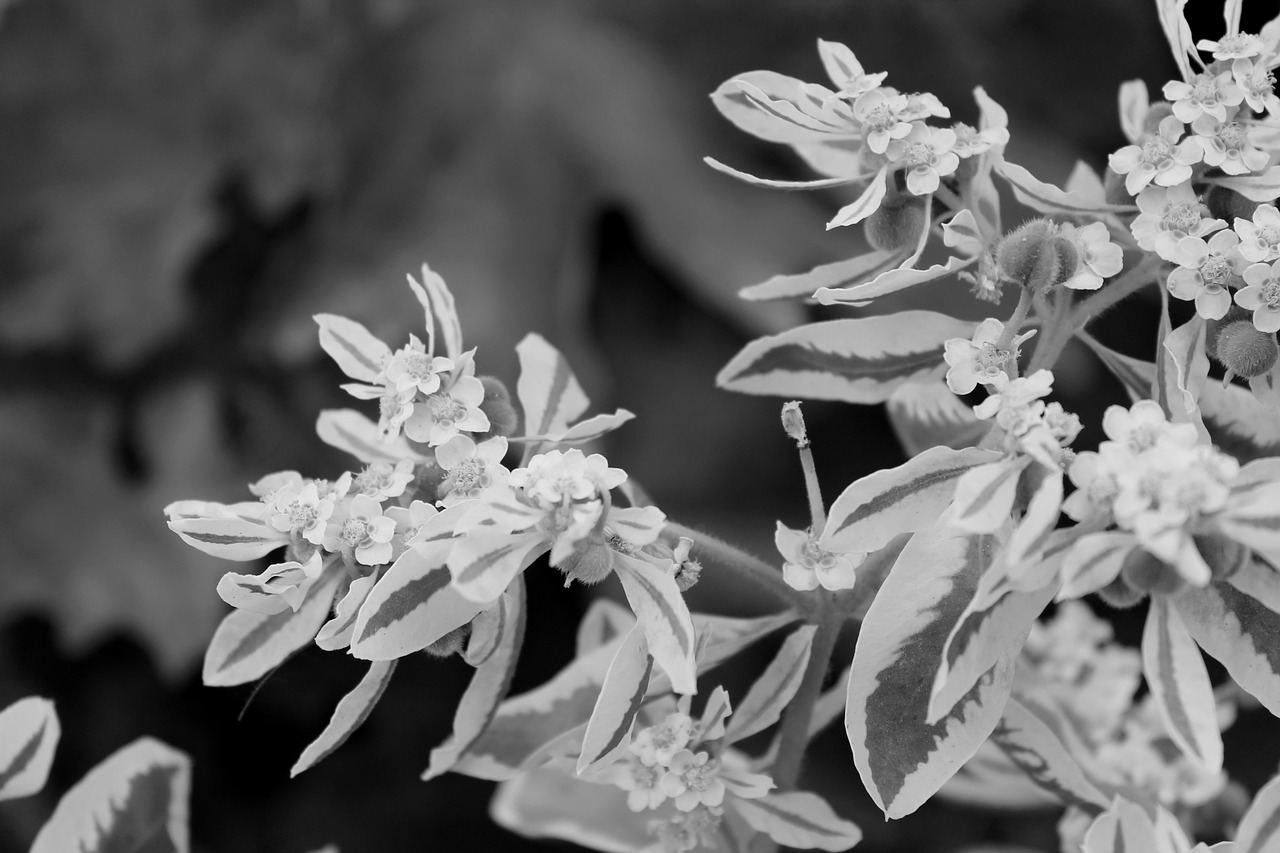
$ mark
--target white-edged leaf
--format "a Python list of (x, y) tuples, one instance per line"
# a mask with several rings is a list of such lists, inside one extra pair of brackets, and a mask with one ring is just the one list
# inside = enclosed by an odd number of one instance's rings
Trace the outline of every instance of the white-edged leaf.
[(970, 470), (1002, 458), (999, 452), (974, 448), (955, 450), (945, 447), (934, 447), (893, 468), (878, 471), (859, 479), (846, 488), (830, 507), (827, 524), (819, 545), (826, 550), (867, 553), (877, 550), (901, 533), (920, 531), (932, 526), (952, 501), (957, 480)]
[(1108, 809), (1109, 801), (1089, 778), (1076, 760), (1048, 726), (1015, 698), (1011, 698), (1006, 705), (1004, 714), (992, 734), (992, 740), (1016, 766), (1024, 772), (1029, 779), (1064, 805), (1073, 806), (1095, 814)]
[(695, 633), (690, 613), (672, 574), (646, 560), (615, 552), (614, 566), (628, 600), (637, 617), (639, 627), (645, 635), (649, 653), (670, 679), (673, 691), (686, 695), (696, 693)]
[(846, 260), (825, 264), (803, 273), (775, 276), (761, 283), (744, 288), (739, 291), (740, 298), (751, 301), (760, 301), (790, 298), (812, 298), (816, 291), (823, 288), (831, 289), (852, 287), (870, 280), (882, 273), (896, 267), (907, 254), (900, 249), (875, 250)]
[(1235, 498), (1220, 515), (1219, 529), (1231, 538), (1250, 548), (1273, 565), (1280, 565), (1280, 481), (1258, 484), (1244, 492), (1237, 492)]
[(45, 784), (61, 732), (59, 720), (52, 701), (41, 697), (30, 696), (19, 700), (0, 711), (0, 801), (28, 796), (41, 790)]
[(1241, 818), (1235, 840), (1235, 853), (1273, 853), (1280, 848), (1280, 776), (1271, 780), (1259, 790), (1249, 808)]
[(397, 661), (374, 661), (355, 688), (341, 699), (324, 731), (306, 747), (289, 772), (294, 777), (318, 763), (340, 747), (365, 721), (382, 696), (394, 672)]
[(1144, 670), (1150, 690), (1171, 737), (1186, 755), (1211, 773), (1218, 773), (1222, 768), (1223, 750), (1213, 690), (1200, 651), (1177, 609), (1162, 596), (1152, 596), (1143, 635), (1142, 648)]
[(742, 393), (809, 399), (825, 399), (856, 403), (877, 403), (885, 401), (899, 385), (940, 376), (945, 367), (942, 356), (946, 339), (971, 336), (975, 324), (934, 312), (911, 310), (892, 315), (827, 321), (810, 324), (748, 343), (717, 375), (717, 386)]
[(789, 635), (771, 662), (754, 682), (736, 709), (727, 727), (726, 742), (731, 744), (767, 728), (778, 720), (784, 708), (790, 703), (803, 679), (808, 664), (816, 625), (803, 625)]
[(1259, 175), (1223, 176), (1207, 178), (1205, 182), (1225, 187), (1239, 193), (1254, 202), (1271, 203), (1280, 195), (1280, 166), (1271, 166)]
[(1026, 773), (1009, 759), (992, 740), (988, 740), (978, 750), (939, 790), (934, 797), (959, 805), (1003, 812), (1015, 810), (1040, 810), (1057, 805), (1058, 800), (1030, 780)]
[(329, 314), (317, 314), (314, 318), (320, 328), (319, 339), (322, 348), (337, 364), (347, 376), (363, 382), (377, 383), (386, 363), (390, 358), (391, 352), (387, 345), (368, 331), (362, 324), (341, 316)]
[(1082, 849), (1083, 853), (1135, 853), (1139, 851), (1150, 851), (1154, 853), (1167, 853), (1159, 845), (1153, 824), (1145, 812), (1138, 806), (1126, 800), (1117, 798), (1110, 809), (1096, 819), (1085, 835)]
[(962, 402), (942, 381), (899, 385), (886, 402), (886, 411), (897, 439), (908, 456), (916, 456), (938, 446), (945, 446), (957, 449), (977, 445), (990, 428), (990, 424), (977, 418), (971, 407)]
[(643, 629), (637, 624), (627, 635), (619, 646), (609, 667), (586, 729), (576, 770), (580, 776), (596, 766), (605, 766), (629, 745), (632, 726), (647, 694), (654, 659), (648, 652)]
[(1149, 362), (1123, 355), (1103, 345), (1090, 335), (1082, 333), (1078, 336), (1121, 383), (1130, 397), (1131, 402), (1153, 398), (1157, 371), (1154, 363)]
[(870, 281), (848, 287), (834, 288), (821, 288), (812, 294), (818, 302), (824, 305), (844, 304), (857, 307), (866, 305), (876, 298), (894, 293), (951, 275), (976, 263), (976, 258), (951, 257), (943, 264), (931, 266), (923, 270), (911, 268), (897, 268), (885, 271)]
[(399, 435), (389, 441), (383, 441), (379, 434), (377, 424), (359, 411), (351, 409), (323, 410), (317, 418), (316, 431), (320, 439), (331, 446), (343, 451), (368, 464), (379, 462), (395, 463), (406, 458), (419, 462), (427, 458), (411, 449), (406, 439)]
[(947, 638), (975, 592), (981, 568), (989, 563), (995, 539), (985, 535), (966, 535), (940, 524), (915, 534), (903, 550), (868, 611), (860, 631), (849, 678), (845, 725), (859, 773), (873, 799), (891, 820), (910, 814), (935, 793), (977, 750), (999, 720), (1012, 683), (1014, 667), (1012, 657), (1001, 661), (982, 677), (946, 717), (931, 725), (926, 720), (931, 690)]
[(1039, 180), (1023, 167), (1000, 158), (994, 162), (994, 170), (1009, 183), (1019, 201), (1042, 213), (1096, 214), (1129, 212), (1134, 209), (1132, 205), (1121, 205), (1099, 204), (1097, 200), (1078, 193), (1069, 193), (1053, 185)]
[(562, 432), (544, 436), (521, 437), (513, 438), (512, 441), (535, 441), (544, 443), (543, 450), (550, 446), (580, 444), (593, 441), (615, 430), (635, 417), (634, 413), (624, 409), (618, 409), (614, 413), (595, 415), (580, 421)]
[(237, 610), (225, 617), (215, 632), (205, 655), (202, 677), (206, 686), (233, 686), (251, 681), (264, 675), (296, 651), (312, 641), (325, 621), (338, 586), (339, 574), (330, 571), (311, 587), (298, 610), (287, 609), (279, 613), (269, 615)]
[(1063, 584), (1058, 595), (1059, 600), (1079, 598), (1103, 588), (1118, 576), (1126, 558), (1137, 545), (1136, 539), (1128, 532), (1102, 532), (1083, 535), (1067, 553), (1062, 566)]
[(855, 224), (864, 220), (876, 212), (879, 208), (887, 192), (888, 178), (888, 170), (887, 165), (874, 175), (858, 199), (840, 209), (826, 225), (827, 230)]
[[(617, 636), (587, 653), (580, 655), (542, 686), (505, 700), (485, 732), (469, 749), (453, 770), (483, 779), (504, 780), (544, 762), (557, 744), (574, 753), (582, 742), (584, 729), (594, 707), (606, 674), (623, 636)], [(704, 647), (698, 658), (699, 673), (707, 671), (763, 637), (796, 619), (795, 614), (787, 613), (753, 619), (738, 619), (698, 614), (694, 618), (695, 629)], [(648, 695), (654, 697), (670, 691), (670, 683), (663, 672), (653, 672)]]
[(1028, 592), (1010, 590), (993, 599), (985, 589), (996, 581), (984, 566), (975, 594), (948, 636), (934, 681), (926, 722), (933, 723), (950, 713), (954, 707), (992, 667), (1004, 660), (1018, 655), (1036, 619), (1052, 599), (1057, 589), (1057, 583), (1051, 583), (1039, 590)]
[(1008, 523), (1022, 471), (1032, 462), (1029, 456), (1018, 455), (1003, 458), (991, 464), (975, 467), (961, 476), (956, 483), (954, 501), (945, 521), (958, 529), (976, 533), (992, 533)]
[(421, 650), (453, 630), (471, 621), (486, 605), (463, 597), (452, 585), (450, 570), (443, 564), (449, 543), (429, 543), (425, 546), (408, 549), (373, 586), (359, 609), (352, 636), (351, 655), (368, 660), (390, 660)]
[(581, 657), (629, 632), (636, 622), (634, 615), (629, 609), (607, 598), (597, 598), (592, 600), (577, 629), (575, 645), (575, 656)]
[(1005, 559), (1012, 564), (1023, 564), (1035, 561), (1045, 549), (1060, 518), (1064, 487), (1061, 471), (1042, 472), (1043, 478), (1028, 504), (1027, 508), (1010, 537), (1005, 552)]
[(538, 436), (561, 434), (588, 409), (589, 400), (563, 355), (540, 335), (530, 333), (517, 344), (516, 349), (520, 365), (520, 374), (517, 384), (517, 395), (522, 405), (526, 434)]
[(452, 769), (489, 727), (508, 692), (525, 634), (527, 602), (524, 580), (521, 576), (503, 594), (497, 605), (504, 610), (500, 622), (503, 627), (496, 649), (477, 669), (455, 711), (452, 734), (445, 742), (431, 751), (428, 767), (421, 776), (425, 782)]
[(841, 851), (856, 845), (863, 836), (856, 824), (839, 817), (821, 797), (811, 792), (794, 791), (781, 793), (774, 793), (755, 799), (734, 799), (728, 804), (754, 829), (767, 835), (780, 845), (787, 847)]
[(422, 283), (417, 282), (411, 275), (407, 276), (409, 284), (424, 310), (426, 331), (428, 336), (428, 351), (434, 355), (440, 355), (435, 349), (436, 326), (439, 326), (447, 357), (456, 360), (463, 354), (461, 326), (454, 299), (442, 277), (423, 264), (421, 271)]
[(1238, 684), (1255, 697), (1274, 715), (1280, 716), (1280, 615), (1229, 584), (1214, 583), (1205, 588), (1188, 590), (1177, 599), (1176, 605), (1189, 633), (1203, 650), (1219, 661)]
[(800, 181), (762, 178), (732, 167), (708, 156), (703, 158), (703, 162), (715, 170), (751, 185), (766, 188), (788, 190), (815, 190), (831, 188), (855, 183), (866, 177), (862, 175), (832, 177)]
[(1255, 599), (1273, 612), (1280, 613), (1280, 572), (1260, 560), (1252, 559), (1245, 559), (1238, 569), (1229, 575), (1226, 582), (1236, 589)]
[(242, 562), (256, 560), (289, 543), (288, 534), (279, 532), (261, 523), (240, 518), (185, 518), (168, 522), (168, 526), (185, 542), (203, 552), (222, 559)]
[[(792, 101), (797, 97), (803, 83), (798, 79), (770, 71), (756, 71), (743, 74), (724, 82), (710, 96), (717, 109), (739, 129), (767, 141), (782, 143), (811, 142), (829, 138), (828, 131), (815, 129), (770, 106), (775, 101)], [(755, 91), (750, 95), (741, 83), (745, 83)], [(763, 93), (766, 100), (762, 105), (760, 96), (754, 93)]]
[(346, 593), (342, 595), (334, 609), (333, 616), (322, 626), (315, 639), (316, 644), (327, 651), (349, 648), (359, 610), (380, 576), (375, 573), (352, 580), (348, 586)]
[(1249, 391), (1235, 384), (1222, 385), (1216, 382), (1207, 382), (1201, 390), (1198, 403), (1203, 421), (1216, 446), (1243, 463), (1256, 459), (1280, 456), (1280, 422), (1273, 407), (1261, 401)]
[(120, 749), (95, 767), (62, 797), (53, 814), (37, 835), (29, 853), (116, 853), (120, 851), (147, 851), (151, 853), (186, 853), (189, 849), (188, 811), (191, 781), (191, 762), (188, 756), (152, 738), (143, 737)]
[(1166, 393), (1173, 409), (1172, 421), (1182, 423), (1191, 422), (1205, 439), (1209, 437), (1199, 413), (1197, 400), (1208, 379), (1209, 363), (1205, 348), (1207, 327), (1204, 318), (1197, 315), (1186, 323), (1169, 333), (1164, 340), (1162, 350), (1163, 357), (1169, 360), (1165, 375), (1170, 385)]
[(1149, 108), (1149, 95), (1145, 82), (1139, 78), (1122, 83), (1119, 89), (1118, 98), (1121, 125), (1127, 139), (1132, 143), (1137, 143), (1143, 134), (1143, 124)]

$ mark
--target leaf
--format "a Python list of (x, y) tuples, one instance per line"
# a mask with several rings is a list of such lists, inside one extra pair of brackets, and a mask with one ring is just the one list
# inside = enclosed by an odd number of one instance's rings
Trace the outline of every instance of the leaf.
[[(788, 79), (781, 74), (765, 78), (758, 76), (768, 72), (756, 72), (752, 77), (742, 76), (732, 81), (750, 104), (770, 118), (773, 127), (782, 132), (784, 124), (789, 126), (789, 142), (822, 139), (842, 130), (846, 136), (851, 135), (852, 128), (840, 128), (816, 113), (820, 111), (810, 106), (805, 96), (807, 84), (801, 83), (793, 87), (788, 85)], [(775, 83), (770, 92), (755, 85), (756, 81)]]
[(761, 798), (731, 800), (729, 806), (745, 819), (754, 829), (767, 835), (780, 845), (794, 847), (835, 851), (842, 851), (857, 844), (863, 838), (860, 829), (851, 822), (840, 818), (822, 798), (811, 792), (796, 791), (769, 794)]
[(410, 286), (423, 308), (425, 315), (425, 327), (429, 337), (429, 351), (435, 354), (435, 328), (439, 325), (444, 344), (445, 355), (451, 359), (458, 359), (463, 353), (461, 325), (454, 298), (442, 277), (423, 264), (421, 270), (422, 280), (421, 284), (408, 275)]
[(887, 413), (895, 434), (907, 455), (913, 457), (939, 445), (958, 449), (977, 445), (991, 426), (975, 416), (971, 407), (966, 405), (942, 382), (927, 382), (900, 385), (891, 395), (886, 404)]
[(61, 731), (58, 717), (51, 700), (33, 696), (18, 700), (0, 712), (0, 801), (28, 796), (42, 789), (46, 781)]
[(1261, 401), (1250, 392), (1234, 384), (1222, 385), (1216, 382), (1207, 382), (1201, 390), (1198, 402), (1203, 421), (1215, 445), (1243, 463), (1257, 459), (1280, 456), (1280, 424), (1273, 407)]
[(287, 544), (288, 535), (274, 530), (261, 523), (237, 518), (194, 518), (171, 521), (167, 524), (183, 541), (203, 552), (221, 559), (240, 561), (256, 560)]
[(382, 462), (394, 463), (406, 458), (419, 462), (425, 462), (427, 458), (413, 450), (401, 435), (389, 441), (383, 441), (379, 434), (377, 425), (363, 414), (353, 409), (323, 410), (317, 420), (316, 431), (321, 440), (367, 464)]
[(1274, 568), (1258, 559), (1252, 559), (1247, 556), (1241, 565), (1227, 577), (1226, 582), (1235, 589), (1256, 600), (1273, 612), (1280, 613), (1280, 574)]
[(313, 585), (298, 610), (287, 609), (277, 614), (262, 614), (239, 610), (234, 611), (225, 617), (210, 642), (204, 661), (202, 680), (206, 686), (233, 686), (251, 681), (262, 676), (314, 639), (326, 619), (337, 588), (339, 577), (337, 571), (330, 571)]
[(1009, 520), (1022, 472), (1031, 462), (1030, 457), (1019, 455), (1004, 458), (993, 463), (976, 467), (964, 473), (956, 483), (954, 501), (946, 517), (947, 523), (959, 529), (977, 533), (991, 533), (1001, 528)]
[(738, 392), (862, 403), (883, 403), (898, 386), (910, 381), (921, 381), (942, 372), (943, 342), (949, 338), (971, 336), (973, 324), (928, 311), (905, 311), (889, 316), (826, 321), (803, 326), (749, 343), (717, 374), (717, 386)]
[(789, 635), (767, 667), (756, 679), (736, 709), (728, 725), (725, 742), (731, 744), (764, 730), (777, 721), (785, 708), (789, 705), (801, 683), (808, 665), (816, 625), (803, 625)]
[(1154, 826), (1143, 810), (1133, 803), (1117, 798), (1111, 809), (1098, 818), (1087, 831), (1082, 847), (1083, 853), (1125, 853), (1129, 851), (1149, 851), (1165, 853), (1158, 841)]
[(1280, 194), (1280, 166), (1270, 166), (1260, 175), (1224, 176), (1207, 178), (1206, 183), (1215, 184), (1236, 191), (1253, 202), (1273, 203)]
[(1218, 773), (1222, 767), (1223, 750), (1213, 690), (1200, 652), (1177, 609), (1163, 597), (1153, 595), (1143, 635), (1142, 648), (1144, 670), (1151, 692), (1171, 737), (1186, 755), (1196, 761), (1210, 773)]
[(1095, 200), (1077, 193), (1070, 193), (1037, 179), (1025, 168), (998, 157), (994, 164), (994, 170), (1009, 183), (1019, 201), (1042, 213), (1092, 214), (1129, 212), (1134, 209), (1132, 205), (1120, 205), (1100, 204)]
[(62, 797), (52, 816), (40, 831), (31, 848), (31, 853), (126, 853), (143, 850), (156, 853), (185, 853), (189, 850), (188, 813), (191, 779), (191, 763), (189, 757), (154, 739), (144, 737), (119, 750), (95, 767)]
[(1226, 583), (1213, 583), (1204, 588), (1191, 589), (1177, 599), (1176, 606), (1189, 634), (1202, 649), (1223, 664), (1230, 676), (1274, 715), (1280, 716), (1280, 616), (1255, 599)]
[(859, 175), (841, 176), (810, 180), (799, 181), (779, 180), (762, 178), (731, 167), (711, 157), (704, 157), (702, 161), (717, 171), (735, 178), (753, 186), (785, 190), (816, 190), (844, 186), (860, 180), (863, 176)]
[[(548, 682), (523, 694), (507, 699), (498, 710), (490, 725), (453, 770), (483, 779), (503, 780), (544, 762), (559, 744), (566, 751), (576, 751), (582, 742), (584, 727), (591, 715), (610, 664), (623, 638), (619, 636), (568, 664)], [(705, 650), (698, 660), (699, 673), (707, 671), (761, 638), (794, 620), (794, 614), (783, 614), (755, 619), (735, 619), (699, 615), (693, 617), (698, 636), (705, 639)], [(670, 682), (662, 672), (654, 672), (650, 682), (649, 698), (670, 691)]]
[(959, 805), (997, 811), (1022, 810), (1039, 810), (1058, 805), (1058, 800), (1031, 781), (1024, 771), (1010, 760), (992, 740), (988, 740), (979, 749), (937, 792), (936, 798)]
[(1077, 541), (1066, 555), (1062, 568), (1063, 584), (1057, 598), (1063, 600), (1082, 597), (1103, 588), (1118, 576), (1125, 560), (1138, 544), (1132, 534), (1119, 532), (1087, 533)]
[(1153, 387), (1156, 380), (1156, 366), (1152, 363), (1126, 356), (1104, 346), (1088, 334), (1081, 333), (1077, 336), (1090, 348), (1103, 364), (1121, 383), (1130, 397), (1131, 402), (1153, 398)]
[(1089, 778), (1076, 760), (1048, 726), (1015, 699), (1011, 698), (1006, 705), (1004, 714), (992, 734), (992, 741), (1037, 785), (1064, 805), (1076, 807), (1095, 814), (1106, 810), (1109, 804), (1106, 797)]
[(332, 617), (322, 626), (315, 639), (317, 646), (327, 651), (346, 649), (350, 647), (359, 610), (379, 576), (377, 572), (373, 574), (357, 578), (351, 581), (346, 592), (338, 601)]
[(397, 661), (374, 661), (357, 686), (340, 700), (328, 724), (322, 733), (306, 747), (290, 771), (291, 778), (310, 768), (331, 754), (343, 744), (355, 730), (362, 726), (382, 696), (394, 672)]
[(1128, 140), (1135, 144), (1143, 134), (1143, 123), (1149, 108), (1149, 95), (1145, 82), (1140, 79), (1126, 81), (1120, 85), (1118, 99), (1121, 125)]
[(589, 400), (564, 357), (558, 350), (537, 334), (529, 333), (515, 348), (520, 361), (520, 375), (517, 385), (517, 394), (523, 410), (525, 430), (528, 434), (540, 436), (562, 433), (588, 409)]
[(912, 813), (931, 796), (971, 757), (997, 724), (1011, 686), (1014, 667), (1011, 657), (996, 664), (956, 705), (952, 712), (934, 725), (926, 722), (930, 693), (948, 636), (976, 590), (981, 568), (989, 562), (994, 541), (989, 537), (963, 534), (940, 525), (915, 534), (898, 559), (864, 619), (850, 672), (845, 722), (857, 769), (868, 791), (890, 820)]
[(948, 276), (972, 265), (977, 260), (951, 257), (944, 264), (931, 266), (924, 270), (909, 268), (896, 268), (883, 272), (870, 281), (848, 287), (834, 288), (823, 287), (814, 292), (813, 297), (823, 305), (845, 304), (857, 307), (869, 304), (874, 299)]
[(596, 440), (618, 428), (635, 417), (634, 413), (624, 409), (618, 409), (614, 413), (597, 415), (581, 420), (562, 433), (542, 437), (549, 445), (581, 444)]
[(1235, 853), (1273, 853), (1280, 844), (1280, 777), (1272, 779), (1260, 789), (1240, 821), (1235, 840)]
[(635, 624), (636, 620), (630, 610), (607, 598), (597, 598), (592, 600), (577, 629), (575, 648), (575, 657), (582, 657), (628, 633)]
[(906, 254), (901, 249), (873, 250), (846, 260), (825, 264), (803, 273), (784, 275), (776, 275), (765, 281), (742, 289), (738, 294), (743, 300), (760, 301), (801, 297), (812, 298), (819, 289), (848, 288), (869, 280), (895, 267)]
[(402, 657), (425, 648), (453, 630), (471, 621), (486, 605), (464, 598), (452, 585), (450, 572), (443, 562), (449, 545), (445, 543), (428, 543), (426, 547), (408, 549), (375, 584), (359, 609), (352, 636), (351, 655), (368, 660), (388, 660)]
[(847, 487), (830, 507), (826, 529), (820, 541), (821, 547), (829, 551), (870, 552), (878, 550), (899, 534), (923, 530), (934, 525), (938, 518), (952, 501), (957, 480), (968, 471), (999, 459), (998, 452), (971, 448), (957, 450), (938, 446), (919, 454), (901, 465), (865, 476)]
[(827, 230), (855, 224), (868, 218), (878, 210), (887, 192), (888, 170), (887, 166), (882, 168), (870, 181), (863, 193), (853, 202), (841, 208), (826, 225)]
[(524, 637), (527, 617), (527, 600), (524, 581), (521, 576), (504, 592), (498, 604), (505, 612), (501, 621), (503, 629), (497, 648), (476, 671), (455, 711), (452, 735), (442, 744), (432, 750), (428, 767), (421, 776), (425, 782), (452, 769), (489, 727), (508, 692)]
[(808, 120), (796, 120), (791, 113), (772, 107), (777, 102), (788, 103), (796, 98), (803, 84), (800, 80), (770, 71), (753, 71), (733, 78), (720, 85), (711, 95), (712, 101), (721, 114), (741, 130), (767, 141), (782, 143), (808, 142), (826, 139), (831, 135), (827, 130), (814, 128)]
[(1247, 491), (1237, 491), (1233, 500), (1221, 511), (1218, 524), (1222, 533), (1251, 549), (1274, 566), (1280, 563), (1280, 482), (1274, 481), (1267, 483), (1259, 483)]
[(1209, 361), (1205, 349), (1207, 328), (1204, 319), (1198, 315), (1166, 335), (1161, 352), (1169, 361), (1165, 374), (1171, 384), (1166, 393), (1173, 410), (1171, 420), (1180, 423), (1190, 422), (1195, 425), (1203, 438), (1207, 440), (1208, 436), (1199, 414), (1197, 400), (1208, 379)]
[(630, 744), (632, 726), (647, 694), (654, 659), (648, 652), (641, 626), (636, 625), (628, 634), (618, 648), (607, 672), (594, 708), (588, 722), (576, 770), (580, 776), (593, 768), (605, 766)]
[(320, 328), (319, 337), (321, 347), (349, 377), (368, 383), (378, 383), (383, 369), (392, 354), (387, 345), (373, 335), (361, 324), (353, 320), (333, 314), (317, 314), (314, 318)]
[(615, 552), (616, 572), (647, 641), (649, 654), (668, 677), (675, 692), (686, 695), (696, 693), (696, 663), (694, 657), (694, 628), (688, 608), (672, 574), (646, 560)]

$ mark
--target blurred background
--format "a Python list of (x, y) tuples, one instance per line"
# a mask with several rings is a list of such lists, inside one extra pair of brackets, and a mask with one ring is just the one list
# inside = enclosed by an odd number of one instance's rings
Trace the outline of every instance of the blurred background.
[[(306, 650), (257, 690), (202, 688), (197, 664), (225, 607), (213, 590), (226, 566), (183, 545), (164, 526), (161, 507), (178, 498), (244, 500), (246, 483), (277, 469), (330, 477), (351, 464), (313, 435), (319, 409), (350, 404), (316, 342), (314, 312), (347, 314), (392, 343), (419, 329), (421, 313), (403, 281), (426, 261), (450, 283), (483, 371), (515, 384), (514, 342), (537, 330), (566, 352), (599, 411), (622, 405), (640, 414), (603, 448), (672, 516), (769, 554), (775, 519), (800, 527), (806, 515), (800, 474), (777, 424), (778, 402), (716, 391), (714, 373), (750, 338), (800, 323), (808, 308), (738, 302), (738, 288), (865, 250), (856, 230), (823, 231), (842, 195), (777, 193), (743, 186), (702, 165), (705, 154), (772, 178), (808, 177), (790, 151), (743, 136), (718, 117), (706, 95), (725, 79), (756, 67), (821, 81), (816, 38), (842, 41), (902, 91), (934, 91), (960, 120), (977, 120), (970, 90), (980, 83), (1010, 114), (1010, 157), (1046, 180), (1062, 181), (1078, 157), (1098, 167), (1123, 140), (1116, 120), (1115, 87), (1139, 76), (1155, 91), (1174, 73), (1150, 0), (770, 0), (654, 0), (620, 5), (573, 0), (0, 0), (0, 707), (31, 692), (55, 699), (65, 728), (50, 784), (41, 796), (0, 805), (0, 851), (23, 850), (62, 792), (105, 755), (143, 733), (156, 735), (196, 758), (192, 819), (195, 850), (296, 853), (334, 841), (347, 853), (448, 849), (517, 850), (532, 846), (487, 820), (488, 784), (456, 776), (420, 783), (429, 750), (445, 737), (470, 669), (458, 660), (407, 659), (372, 719), (334, 756), (290, 783), (287, 770), (363, 670), (347, 657)], [(932, 803), (910, 819), (886, 825), (860, 787), (839, 727), (821, 740), (805, 781), (866, 830), (865, 851), (950, 851), (985, 838), (1054, 847), (1054, 813), (1013, 817)], [(854, 477), (902, 459), (880, 410), (813, 404), (806, 407), (829, 500)], [(530, 630), (514, 691), (540, 684), (572, 656), (573, 626), (595, 590), (562, 590), (558, 573), (530, 571)], [(1083, 354), (1069, 353), (1059, 397), (1086, 417), (1122, 395)], [(1154, 328), (1137, 305), (1108, 317), (1101, 338), (1133, 354), (1150, 354)], [(769, 604), (707, 575), (690, 596), (693, 608), (747, 615)], [(917, 302), (972, 315), (982, 310), (955, 281), (914, 296)], [(1242, 772), (1253, 787), (1275, 766), (1272, 754)], [(1250, 735), (1244, 723), (1226, 737), (1229, 758)], [(1216, 38), (1222, 25), (1215, 9), (1195, 33)]]

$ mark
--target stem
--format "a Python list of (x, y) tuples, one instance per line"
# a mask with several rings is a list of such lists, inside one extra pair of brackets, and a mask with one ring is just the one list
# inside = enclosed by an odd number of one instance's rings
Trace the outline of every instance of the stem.
[(824, 530), (826, 522), (825, 511), (810, 444), (806, 441), (803, 445), (797, 445), (804, 476), (811, 515), (813, 535), (818, 536)]
[[(995, 350), (1007, 350), (1011, 348), (1018, 331), (1026, 320), (1034, 301), (1033, 293), (1024, 287), (1020, 293), (1019, 300), (1013, 313), (1004, 325), (1004, 330), (994, 346)], [(1012, 366), (1015, 372), (1015, 379), (1017, 368), (1016, 364)]]
[(706, 562), (728, 570), (764, 589), (788, 605), (798, 607), (804, 612), (813, 609), (812, 597), (792, 588), (786, 583), (778, 569), (757, 557), (711, 535), (672, 521), (667, 521), (664, 532), (677, 537), (685, 537), (693, 540), (699, 554)]
[(933, 195), (947, 206), (953, 214), (965, 209), (964, 203), (945, 185), (939, 184)]
[(1153, 275), (1163, 261), (1152, 262), (1148, 260), (1113, 281), (1109, 284), (1081, 302), (1072, 313), (1071, 324), (1073, 331), (1086, 325), (1094, 315), (1101, 313), (1134, 293), (1154, 280)]
[(798, 781), (809, 738), (809, 730), (816, 702), (821, 694), (823, 683), (830, 664), (843, 620), (843, 612), (835, 605), (834, 597), (824, 594), (821, 599), (822, 606), (818, 614), (817, 629), (812, 643), (809, 661), (799, 688), (784, 712), (780, 729), (778, 754), (771, 771), (772, 778), (780, 791), (792, 790)]

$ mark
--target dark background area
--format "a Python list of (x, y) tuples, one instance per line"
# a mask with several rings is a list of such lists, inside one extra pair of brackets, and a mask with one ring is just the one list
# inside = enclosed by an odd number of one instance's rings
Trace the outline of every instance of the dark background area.
[[(778, 402), (716, 391), (713, 375), (749, 338), (798, 323), (802, 309), (737, 302), (737, 288), (865, 250), (856, 230), (823, 231), (840, 194), (788, 194), (744, 187), (702, 165), (704, 154), (773, 177), (807, 177), (790, 151), (742, 136), (717, 116), (706, 94), (734, 74), (762, 67), (819, 82), (818, 37), (844, 42), (903, 91), (934, 91), (960, 120), (977, 119), (970, 91), (979, 83), (1010, 112), (1010, 158), (1047, 180), (1063, 180), (1078, 157), (1099, 168), (1120, 143), (1115, 87), (1142, 76), (1154, 94), (1174, 71), (1150, 1), (806, 0), (746, 4), (715, 0), (621, 4), (377, 0), (9, 0), (0, 21), (0, 707), (33, 692), (55, 699), (65, 730), (48, 787), (40, 796), (0, 805), (0, 851), (24, 850), (62, 792), (111, 750), (148, 733), (194, 756), (194, 850), (299, 853), (336, 841), (344, 853), (530, 847), (487, 820), (489, 784), (451, 775), (424, 785), (418, 779), (431, 748), (444, 738), (470, 671), (461, 661), (408, 658), (370, 721), (336, 754), (292, 782), (287, 769), (363, 671), (355, 660), (309, 648), (256, 689), (201, 687), (198, 660), (224, 608), (213, 587), (228, 566), (185, 547), (165, 528), (160, 508), (176, 498), (243, 500), (245, 484), (274, 469), (330, 477), (352, 463), (314, 438), (319, 409), (350, 405), (316, 342), (312, 313), (345, 313), (395, 343), (422, 323), (402, 277), (427, 261), (449, 281), (482, 369), (515, 384), (514, 342), (533, 329), (567, 352), (598, 411), (623, 405), (639, 414), (604, 449), (672, 516), (770, 554), (774, 520), (803, 524), (803, 482), (776, 419)], [(985, 838), (1054, 847), (1053, 815), (1013, 816), (966, 811), (936, 801), (904, 821), (886, 825), (861, 788), (838, 725), (817, 743), (805, 780), (866, 831), (865, 851), (950, 851)], [(828, 500), (855, 477), (902, 460), (881, 410), (814, 403), (805, 407)], [(513, 690), (539, 685), (572, 656), (573, 627), (591, 597), (617, 590), (562, 589), (557, 572), (529, 570), (530, 629)], [(1055, 388), (1090, 426), (1077, 446), (1096, 445), (1098, 413), (1121, 392), (1082, 352), (1069, 351)], [(1155, 346), (1151, 307), (1138, 300), (1101, 321), (1098, 337), (1135, 355)], [(691, 607), (743, 615), (763, 612), (768, 603), (709, 574), (691, 595)], [(980, 313), (963, 285), (944, 281), (910, 303)], [(1275, 750), (1253, 750), (1236, 772), (1255, 788), (1275, 767)], [(1226, 738), (1229, 763), (1254, 745), (1263, 730), (1248, 718)], [(1217, 10), (1194, 25), (1198, 38), (1221, 34)], [(1275, 12), (1247, 10), (1246, 30)]]

